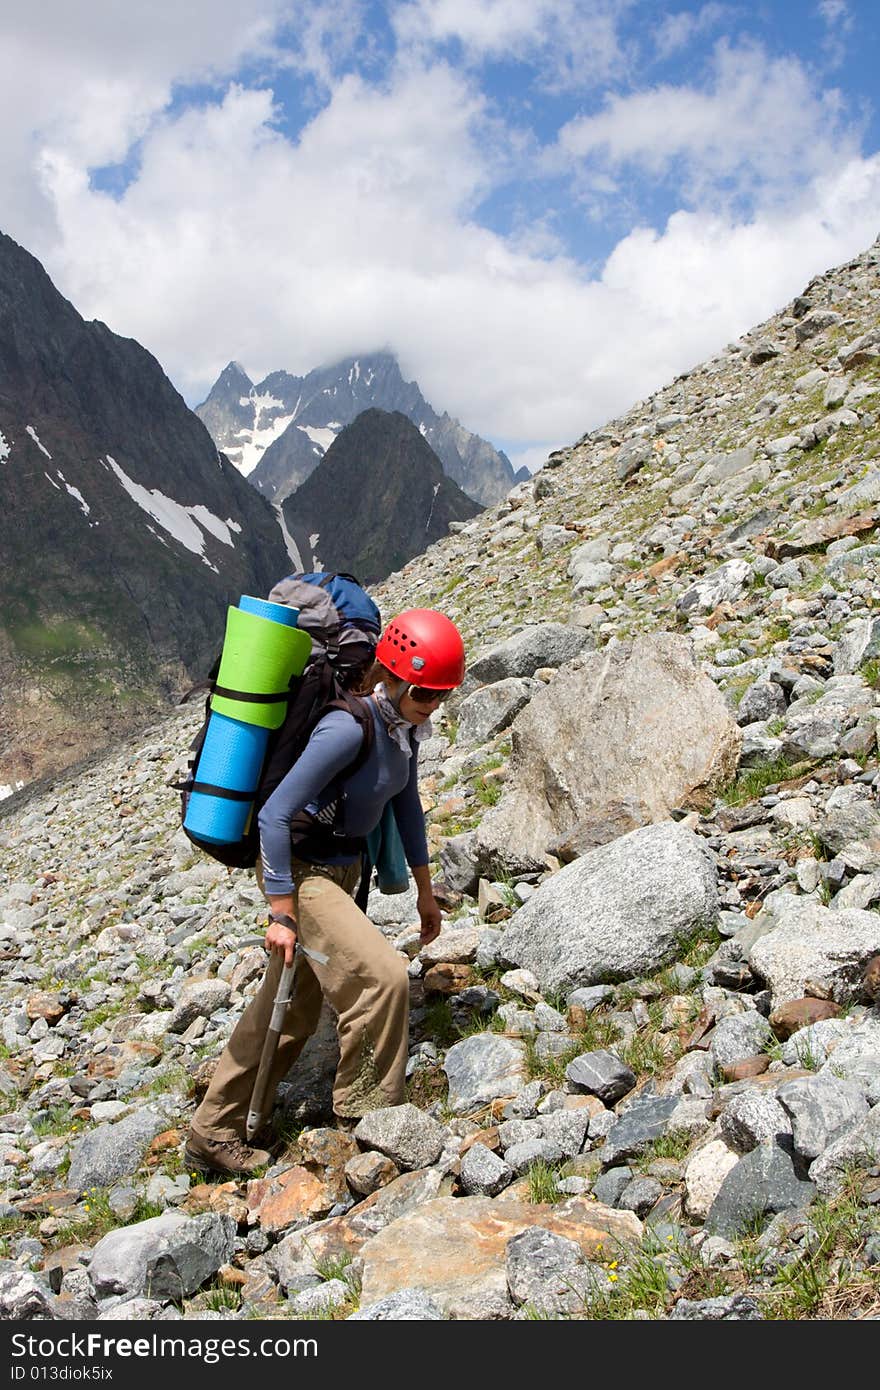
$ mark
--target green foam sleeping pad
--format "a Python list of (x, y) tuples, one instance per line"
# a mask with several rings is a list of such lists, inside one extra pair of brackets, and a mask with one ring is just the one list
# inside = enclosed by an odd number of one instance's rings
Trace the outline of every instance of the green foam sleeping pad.
[[(311, 652), (311, 639), (307, 633), (297, 628), (273, 621), (231, 606), (228, 610), (226, 632), (216, 686), (258, 695), (285, 692), (292, 677), (302, 674)], [(211, 698), (211, 710), (237, 720), (269, 729), (277, 729), (283, 722), (288, 708), (285, 700), (262, 703), (216, 695)]]

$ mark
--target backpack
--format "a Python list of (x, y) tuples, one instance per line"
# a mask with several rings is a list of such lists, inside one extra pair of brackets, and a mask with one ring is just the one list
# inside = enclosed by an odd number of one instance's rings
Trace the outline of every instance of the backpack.
[(371, 664), (382, 625), (379, 610), (352, 575), (320, 572), (287, 576), (272, 588), (268, 601), (298, 608), (297, 626), (310, 633), (313, 651), (301, 676), (292, 677), (285, 721), (269, 738), (251, 813), (241, 839), (224, 845), (202, 840), (184, 825), (190, 795), (195, 791), (251, 801), (251, 796), (198, 782), (198, 765), (211, 714), (211, 700), (220, 666), (219, 653), (206, 680), (189, 689), (180, 701), (181, 705), (197, 692), (208, 688), (204, 720), (190, 747), (188, 771), (184, 781), (171, 784), (181, 793), (180, 818), (185, 835), (202, 851), (230, 868), (253, 868), (259, 857), (258, 812), (299, 758), (320, 719), (332, 709), (344, 709), (358, 722), (363, 737), (355, 759), (334, 779), (341, 790), (319, 819), (302, 810), (291, 822), (291, 839), (305, 857), (326, 849), (332, 836), (333, 853), (359, 853), (363, 842), (344, 836), (344, 798), (340, 784), (360, 768), (370, 753), (374, 737), (373, 717), (366, 702), (347, 689), (348, 684)]

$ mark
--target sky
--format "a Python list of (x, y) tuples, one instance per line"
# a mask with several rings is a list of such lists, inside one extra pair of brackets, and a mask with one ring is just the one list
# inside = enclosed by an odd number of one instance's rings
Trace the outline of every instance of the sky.
[(719, 350), (797, 295), (812, 276), (859, 253), (880, 234), (880, 4), (875, 0), (679, 0), (246, 0), (32, 0), (0, 10), (0, 227), (38, 257), (78, 311), (147, 346), (191, 405), (201, 401), (228, 360), (240, 361), (254, 380), (279, 367), (298, 374), (352, 354), (391, 349), (430, 402), (531, 467)]

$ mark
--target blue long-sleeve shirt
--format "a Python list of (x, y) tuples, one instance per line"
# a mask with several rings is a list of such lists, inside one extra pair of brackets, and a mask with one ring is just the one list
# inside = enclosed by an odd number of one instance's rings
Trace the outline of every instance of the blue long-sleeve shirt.
[[(334, 801), (339, 786), (335, 779), (357, 757), (363, 736), (356, 720), (344, 710), (332, 710), (319, 721), (299, 759), (266, 802), (259, 814), (260, 843), (265, 892), (272, 897), (292, 893), (290, 822), (303, 809), (315, 814)], [(343, 830), (347, 836), (363, 837), (376, 827), (389, 800), (393, 802), (395, 816), (409, 866), (416, 867), (429, 863), (424, 817), (418, 793), (418, 744), (414, 742), (411, 758), (391, 739), (374, 703), (369, 701), (376, 734), (368, 757), (352, 776), (340, 783), (344, 796)], [(329, 854), (319, 862), (340, 864), (354, 862), (355, 856)]]

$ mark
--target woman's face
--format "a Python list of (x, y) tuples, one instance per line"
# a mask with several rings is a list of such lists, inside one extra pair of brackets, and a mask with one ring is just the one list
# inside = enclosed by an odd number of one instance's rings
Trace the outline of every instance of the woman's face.
[(407, 693), (403, 694), (399, 702), (400, 715), (403, 719), (417, 726), (425, 723), (437, 709), (442, 701), (442, 697), (440, 695), (428, 702), (417, 701), (412, 696), (407, 688)]

